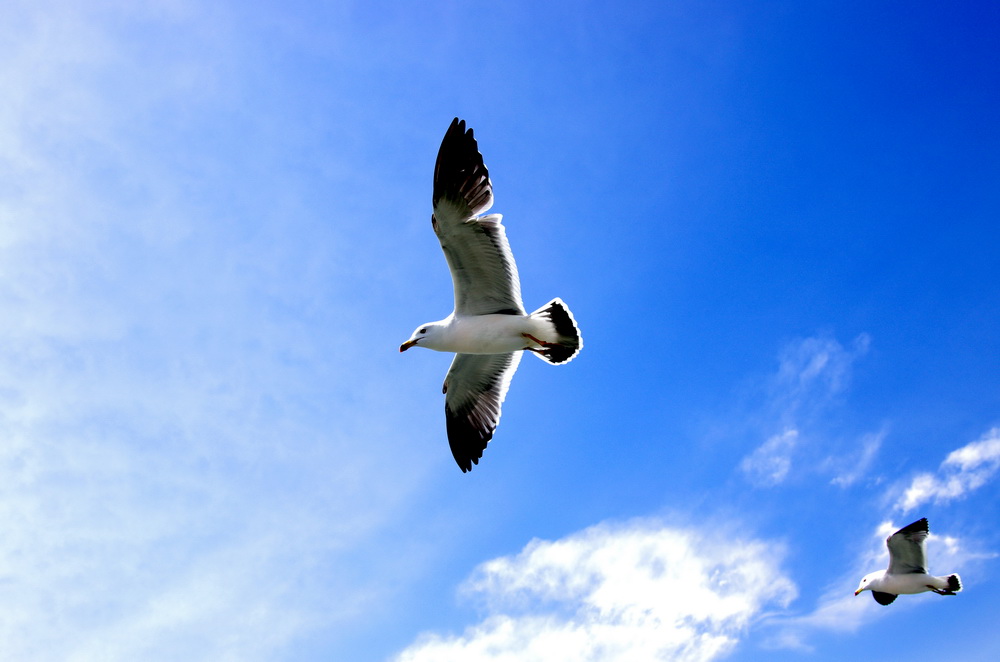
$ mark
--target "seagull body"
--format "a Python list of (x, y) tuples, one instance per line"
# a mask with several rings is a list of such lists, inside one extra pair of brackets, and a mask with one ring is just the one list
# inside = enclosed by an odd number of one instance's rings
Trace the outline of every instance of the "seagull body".
[(864, 577), (855, 593), (857, 595), (866, 590), (872, 591), (874, 599), (882, 605), (888, 605), (900, 594), (915, 594), (930, 591), (943, 595), (954, 595), (962, 589), (960, 577), (956, 574), (945, 576), (933, 576), (928, 573), (925, 546), (929, 531), (927, 519), (923, 518), (900, 529), (886, 539), (890, 557), (889, 567), (885, 570), (870, 573)]
[(499, 214), (484, 214), (493, 204), (492, 185), (471, 128), (466, 130), (465, 122), (455, 118), (446, 133), (437, 156), (434, 175), (432, 227), (440, 242), (454, 282), (455, 310), (446, 319), (421, 325), (400, 348), (401, 352), (415, 346), (456, 354), (444, 383), (446, 423), (450, 447), (458, 466), (466, 473), (479, 461), (498, 424), (502, 404), (523, 351), (529, 351), (550, 364), (569, 363), (582, 348), (582, 340), (571, 311), (558, 297), (530, 314), (523, 307), (518, 273)]
[(550, 333), (549, 325), (543, 321), (527, 315), (513, 315), (495, 314), (472, 316), (457, 316), (453, 314), (444, 320), (424, 325), (426, 331), (419, 340), (419, 346), (439, 351), (474, 354), (495, 354), (526, 350), (525, 336), (541, 337)]

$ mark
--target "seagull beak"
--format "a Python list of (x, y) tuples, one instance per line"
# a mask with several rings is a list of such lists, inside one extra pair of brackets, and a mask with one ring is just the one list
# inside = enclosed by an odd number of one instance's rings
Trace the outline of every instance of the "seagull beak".
[(401, 345), (399, 349), (401, 353), (414, 346), (417, 344), (417, 340), (408, 340)]
[(859, 589), (855, 591), (854, 595), (857, 596), (864, 590), (862, 589), (859, 588)]

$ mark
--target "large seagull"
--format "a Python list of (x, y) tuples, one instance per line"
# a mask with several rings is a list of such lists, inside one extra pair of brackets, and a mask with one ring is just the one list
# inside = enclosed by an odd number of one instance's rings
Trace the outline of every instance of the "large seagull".
[(959, 575), (933, 576), (928, 573), (925, 546), (929, 531), (928, 521), (925, 517), (898, 530), (886, 539), (890, 560), (887, 570), (870, 573), (862, 579), (858, 588), (855, 592), (856, 596), (866, 590), (870, 590), (875, 600), (882, 605), (891, 604), (899, 594), (913, 594), (932, 591), (941, 595), (954, 595), (963, 588)]
[(453, 312), (443, 320), (422, 324), (400, 348), (400, 353), (415, 346), (456, 354), (444, 382), (446, 426), (452, 454), (464, 473), (479, 461), (498, 424), (504, 398), (523, 351), (529, 351), (550, 364), (567, 364), (584, 345), (572, 313), (558, 297), (528, 315), (523, 306), (517, 269), (499, 214), (480, 215), (489, 210), (494, 201), (491, 180), (471, 128), (467, 130), (464, 120), (454, 119), (446, 132), (439, 151), (434, 172), (432, 226), (442, 246), (453, 279), (455, 303)]

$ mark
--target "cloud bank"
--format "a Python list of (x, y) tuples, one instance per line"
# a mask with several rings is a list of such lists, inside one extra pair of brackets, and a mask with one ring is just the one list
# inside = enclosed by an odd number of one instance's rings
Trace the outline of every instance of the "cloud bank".
[(674, 660), (703, 661), (716, 659), (734, 649), (749, 624), (769, 606), (786, 606), (796, 595), (796, 586), (784, 576), (779, 566), (784, 551), (779, 544), (749, 538), (731, 539), (687, 529), (670, 528), (649, 520), (622, 526), (598, 525), (556, 541), (533, 540), (517, 555), (494, 559), (477, 567), (462, 591), (484, 602), (488, 616), (459, 635), (424, 634), (396, 658), (396, 662), (573, 660), (578, 661)]

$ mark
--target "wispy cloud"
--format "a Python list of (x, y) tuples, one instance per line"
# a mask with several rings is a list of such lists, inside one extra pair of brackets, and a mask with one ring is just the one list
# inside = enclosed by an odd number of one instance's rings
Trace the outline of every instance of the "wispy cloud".
[(791, 467), (791, 455), (798, 441), (798, 431), (793, 429), (771, 437), (740, 462), (740, 470), (744, 472), (753, 483), (759, 486), (772, 486), (782, 482), (786, 477)]
[(1000, 427), (995, 427), (986, 432), (981, 438), (949, 453), (935, 473), (921, 473), (915, 476), (896, 503), (896, 508), (904, 512), (909, 512), (923, 504), (932, 501), (940, 503), (960, 498), (986, 484), (1000, 469)]
[(884, 429), (876, 433), (863, 434), (856, 452), (847, 456), (842, 461), (838, 458), (837, 460), (832, 459), (828, 463), (839, 468), (838, 474), (832, 479), (830, 483), (843, 487), (848, 487), (853, 484), (866, 473), (871, 466), (887, 433)]
[[(759, 487), (772, 487), (785, 481), (792, 471), (796, 454), (806, 436), (803, 430), (812, 426), (816, 420), (847, 387), (850, 381), (853, 363), (867, 352), (870, 342), (868, 334), (861, 334), (847, 347), (826, 336), (806, 338), (789, 344), (780, 352), (777, 372), (769, 379), (766, 389), (767, 401), (755, 417), (764, 421), (762, 426), (781, 429), (776, 433), (772, 432), (762, 444), (742, 459), (739, 468), (750, 481)], [(866, 437), (864, 441), (868, 453), (873, 456), (879, 445)], [(870, 463), (871, 459), (863, 456), (864, 464)]]
[(473, 573), (463, 592), (484, 602), (489, 616), (460, 635), (425, 634), (396, 658), (397, 662), (515, 660), (713, 660), (733, 650), (750, 623), (769, 606), (784, 606), (796, 596), (796, 588), (779, 567), (784, 552), (781, 544), (748, 538), (727, 538), (721, 533), (667, 527), (651, 520), (622, 525), (598, 525), (556, 541), (533, 540), (519, 554), (486, 562)]
[(822, 336), (807, 338), (791, 343), (784, 348), (779, 356), (779, 368), (771, 383), (772, 406), (778, 415), (789, 424), (793, 421), (809, 417), (827, 405), (831, 399), (847, 388), (850, 382), (853, 364), (868, 351), (871, 340), (867, 334), (861, 334), (853, 340), (849, 347), (845, 347), (833, 338)]

